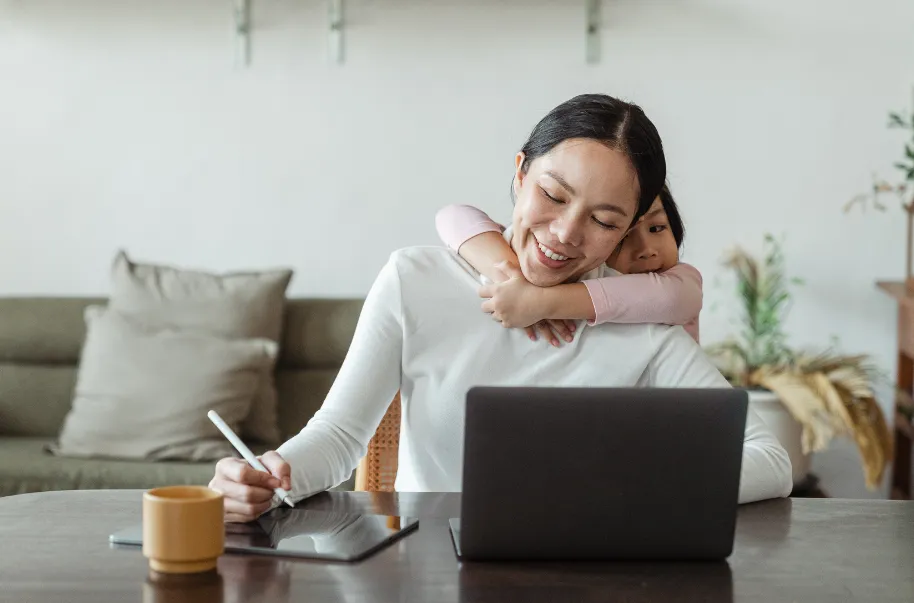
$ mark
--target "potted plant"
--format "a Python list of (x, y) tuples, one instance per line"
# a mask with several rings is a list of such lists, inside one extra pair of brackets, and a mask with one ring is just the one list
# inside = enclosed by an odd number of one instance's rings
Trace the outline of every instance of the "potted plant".
[(740, 328), (738, 336), (708, 347), (708, 352), (730, 383), (749, 392), (751, 406), (766, 422), (787, 451), (792, 462), (794, 483), (799, 484), (808, 476), (812, 453), (825, 449), (835, 435), (852, 437), (860, 451), (867, 487), (874, 490), (880, 483), (892, 453), (892, 439), (883, 414), (871, 389), (877, 374), (865, 355), (841, 355), (829, 349), (816, 352), (797, 351), (788, 346), (783, 324), (791, 302), (790, 285), (800, 283), (786, 278), (780, 242), (766, 234), (761, 261), (739, 247), (727, 254), (724, 263), (735, 278), (740, 310)]
[(894, 167), (903, 174), (902, 181), (893, 183), (873, 176), (873, 182), (868, 193), (855, 195), (844, 207), (845, 214), (859, 203), (865, 210), (867, 202), (871, 202), (874, 208), (880, 211), (886, 211), (887, 207), (880, 199), (886, 195), (896, 195), (906, 216), (907, 235), (906, 233), (905, 282), (908, 293), (914, 293), (914, 194), (914, 134), (914, 105), (909, 113), (889, 112), (888, 128), (900, 129), (909, 131), (908, 138), (904, 145), (904, 154), (900, 161), (894, 162)]

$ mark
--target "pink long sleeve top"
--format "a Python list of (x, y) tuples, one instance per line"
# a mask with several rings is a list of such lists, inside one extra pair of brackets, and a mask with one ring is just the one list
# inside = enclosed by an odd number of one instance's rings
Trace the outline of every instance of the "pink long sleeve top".
[[(680, 325), (698, 342), (699, 338), (699, 315), (702, 305), (702, 277), (697, 269), (687, 263), (680, 263), (663, 272), (652, 273), (620, 275), (582, 281), (591, 296), (595, 312), (594, 324), (610, 322), (623, 323), (652, 323)], [(439, 236), (448, 247), (456, 251), (469, 239), (486, 232), (504, 232), (504, 227), (492, 220), (485, 212), (469, 205), (449, 205), (436, 214), (436, 226)]]

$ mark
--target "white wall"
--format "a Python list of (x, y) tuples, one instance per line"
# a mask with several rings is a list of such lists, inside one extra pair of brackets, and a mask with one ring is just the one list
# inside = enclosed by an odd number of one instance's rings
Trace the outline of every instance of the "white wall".
[[(400, 246), (435, 243), (433, 213), (445, 203), (474, 203), (507, 221), (513, 156), (536, 121), (554, 105), (581, 91), (604, 91), (639, 102), (656, 122), (666, 142), (672, 186), (689, 224), (685, 258), (704, 272), (707, 286), (702, 335), (708, 343), (728, 333), (727, 306), (730, 290), (715, 286), (722, 249), (738, 242), (757, 248), (764, 232), (785, 233), (790, 272), (805, 279), (789, 321), (795, 344), (823, 345), (836, 334), (847, 351), (871, 353), (891, 376), (894, 366), (894, 305), (874, 289), (874, 280), (902, 276), (904, 230), (900, 212), (842, 215), (842, 204), (868, 187), (873, 170), (888, 175), (901, 147), (898, 133), (884, 129), (887, 110), (910, 106), (913, 75), (914, 4), (908, 0), (834, 1), (802, 0), (605, 0), (604, 61), (595, 67), (583, 62), (583, 0), (349, 0), (345, 66), (326, 61), (325, 4), (318, 0), (255, 0), (254, 64), (246, 70), (233, 70), (230, 2), (226, 0), (0, 0), (0, 294), (104, 294), (108, 264), (119, 246), (138, 258), (215, 270), (291, 264), (296, 270), (291, 295), (363, 296), (389, 252)], [(818, 468), (827, 481), (857, 461), (839, 448), (850, 460)], [(865, 495), (857, 475), (834, 486), (838, 493)]]

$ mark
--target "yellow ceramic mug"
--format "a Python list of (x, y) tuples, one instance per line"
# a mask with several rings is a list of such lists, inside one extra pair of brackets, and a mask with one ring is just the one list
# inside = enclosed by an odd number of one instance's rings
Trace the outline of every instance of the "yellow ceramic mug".
[(224, 552), (225, 532), (223, 520), (223, 495), (205, 486), (171, 486), (147, 490), (143, 496), (143, 555), (149, 559), (150, 569), (158, 572), (183, 574), (215, 570), (218, 558)]

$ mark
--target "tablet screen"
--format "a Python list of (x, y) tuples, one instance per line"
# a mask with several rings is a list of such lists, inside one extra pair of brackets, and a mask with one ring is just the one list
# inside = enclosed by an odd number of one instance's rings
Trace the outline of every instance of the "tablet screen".
[[(279, 507), (252, 522), (245, 524), (226, 524), (225, 545), (226, 552), (236, 552), (346, 561), (359, 560), (419, 526), (417, 518), (368, 514), (342, 513)], [(142, 545), (142, 529), (140, 525), (111, 535), (110, 542), (114, 544)]]

